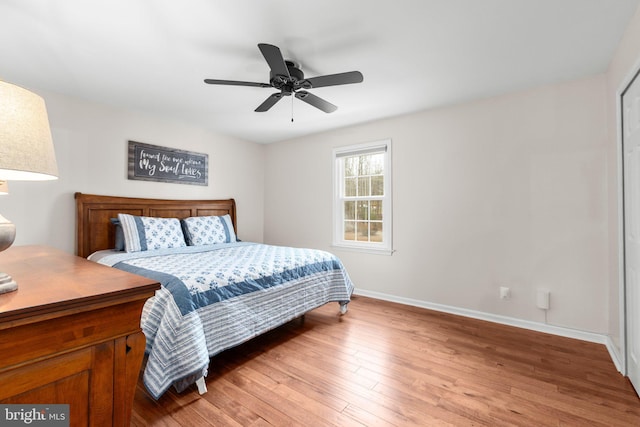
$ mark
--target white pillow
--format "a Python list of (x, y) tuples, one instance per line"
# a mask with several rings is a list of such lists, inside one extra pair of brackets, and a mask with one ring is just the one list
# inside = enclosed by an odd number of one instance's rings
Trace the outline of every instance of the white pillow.
[(182, 220), (184, 235), (188, 245), (193, 246), (209, 245), (223, 243), (229, 243), (236, 242), (236, 237), (230, 215), (221, 216), (210, 216), (190, 217)]
[(186, 244), (180, 221), (176, 218), (161, 218), (137, 216), (126, 214), (117, 214), (124, 232), (125, 252), (133, 252), (169, 248), (184, 247)]

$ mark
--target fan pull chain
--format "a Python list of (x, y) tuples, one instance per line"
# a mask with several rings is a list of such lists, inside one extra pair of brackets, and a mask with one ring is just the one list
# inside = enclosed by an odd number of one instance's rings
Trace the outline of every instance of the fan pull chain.
[(292, 124), (294, 122), (293, 113), (293, 107), (294, 101), (293, 103), (294, 96), (291, 96), (291, 101), (292, 99), (291, 106), (291, 120)]

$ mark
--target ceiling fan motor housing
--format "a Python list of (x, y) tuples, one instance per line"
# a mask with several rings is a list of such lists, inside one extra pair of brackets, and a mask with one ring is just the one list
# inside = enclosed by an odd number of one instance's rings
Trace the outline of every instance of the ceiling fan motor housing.
[(306, 85), (302, 82), (305, 80), (303, 71), (300, 69), (298, 64), (290, 60), (284, 60), (289, 73), (289, 77), (283, 75), (275, 74), (271, 70), (270, 75), (270, 81), (273, 87), (282, 91), (286, 94), (290, 94), (294, 91), (301, 88), (310, 88), (312, 85)]

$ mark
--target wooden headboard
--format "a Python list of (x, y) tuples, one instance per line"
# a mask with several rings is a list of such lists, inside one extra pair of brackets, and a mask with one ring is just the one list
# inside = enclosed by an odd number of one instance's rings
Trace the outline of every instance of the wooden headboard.
[(118, 213), (123, 213), (140, 216), (183, 218), (198, 216), (230, 215), (234, 228), (237, 234), (236, 211), (235, 199), (217, 200), (171, 200), (136, 198), (85, 194), (77, 192), (75, 196), (76, 202), (76, 230), (77, 246), (76, 251), (78, 256), (85, 257), (96, 251), (115, 248), (115, 229), (110, 220), (117, 217)]

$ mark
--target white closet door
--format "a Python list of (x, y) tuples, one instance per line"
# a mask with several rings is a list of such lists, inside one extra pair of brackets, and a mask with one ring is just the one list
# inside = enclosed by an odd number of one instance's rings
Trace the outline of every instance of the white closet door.
[(622, 96), (623, 120), (624, 192), (625, 257), (625, 288), (626, 310), (626, 346), (627, 374), (638, 393), (640, 393), (640, 76), (636, 76)]

